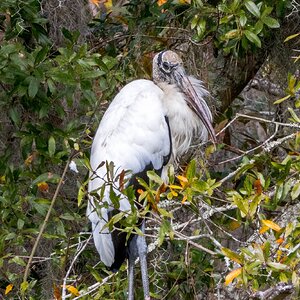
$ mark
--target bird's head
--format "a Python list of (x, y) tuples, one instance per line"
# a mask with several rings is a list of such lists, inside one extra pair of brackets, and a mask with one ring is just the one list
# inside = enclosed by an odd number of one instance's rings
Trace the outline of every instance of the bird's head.
[(187, 104), (190, 108), (200, 119), (206, 128), (211, 138), (214, 143), (216, 142), (216, 138), (214, 130), (212, 126), (211, 119), (211, 114), (204, 99), (196, 92), (195, 88), (192, 83), (185, 71), (182, 60), (176, 53), (170, 50), (166, 50), (156, 54), (153, 60), (153, 80), (158, 86), (160, 82), (164, 82), (170, 84), (176, 85), (179, 91), (185, 95), (185, 99)]

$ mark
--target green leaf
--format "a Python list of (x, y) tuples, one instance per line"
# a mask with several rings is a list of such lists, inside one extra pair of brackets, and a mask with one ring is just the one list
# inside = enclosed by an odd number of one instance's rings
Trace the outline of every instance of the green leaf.
[(293, 187), (291, 193), (292, 200), (293, 200), (297, 199), (300, 194), (300, 182), (297, 182)]
[(51, 94), (54, 94), (56, 91), (56, 87), (52, 79), (50, 78), (49, 77), (47, 81), (48, 87), (48, 88)]
[(240, 16), (240, 21), (239, 19), (240, 22), (240, 24), (243, 28), (245, 26), (247, 22), (247, 19), (246, 14), (245, 16), (244, 14)]
[(255, 25), (254, 30), (255, 34), (257, 35), (263, 30), (264, 24), (261, 20), (258, 20)]
[(288, 266), (280, 263), (272, 262), (267, 262), (267, 265), (274, 269), (279, 270), (288, 270), (289, 268)]
[(196, 162), (194, 159), (189, 163), (186, 173), (186, 177), (189, 181), (193, 179), (195, 177), (196, 171)]
[(200, 193), (202, 193), (208, 190), (209, 188), (209, 186), (207, 182), (200, 180), (193, 182), (192, 187), (192, 189)]
[(298, 36), (300, 35), (300, 33), (296, 33), (298, 34), (294, 34), (287, 37), (284, 41), (285, 42), (289, 41), (289, 40), (293, 39)]
[(9, 115), (14, 124), (18, 126), (20, 124), (21, 120), (20, 115), (16, 108), (14, 107), (12, 107), (9, 111)]
[(54, 153), (55, 155), (56, 148), (56, 144), (55, 140), (53, 136), (51, 136), (48, 141), (48, 152), (50, 157), (53, 157)]
[(85, 185), (81, 185), (79, 189), (78, 190), (77, 201), (78, 199), (78, 207), (81, 205), (82, 201), (86, 194), (85, 187)]
[(15, 238), (16, 238), (16, 234), (13, 232), (11, 232), (5, 236), (4, 240), (11, 240)]
[(239, 30), (235, 29), (231, 30), (225, 34), (225, 38), (227, 39), (231, 39), (237, 37), (239, 33)]
[(239, 264), (242, 264), (241, 256), (231, 250), (227, 248), (223, 247), (221, 250), (222, 252), (225, 256)]
[(24, 260), (18, 256), (14, 256), (11, 260), (10, 258), (10, 262), (12, 262), (24, 267), (26, 267), (26, 264)]
[(263, 17), (270, 15), (271, 11), (272, 13), (273, 7), (269, 7), (267, 6), (263, 11), (261, 14), (261, 18), (265, 18)]
[(173, 218), (173, 214), (162, 208), (158, 207), (157, 209), (160, 215), (164, 217), (171, 218)]
[(66, 214), (63, 214), (59, 216), (61, 219), (68, 220), (72, 221), (75, 220), (74, 216), (69, 213), (64, 213)]
[(103, 280), (101, 275), (97, 272), (93, 266), (86, 265), (86, 267), (89, 271), (92, 276), (99, 282), (103, 282), (101, 281)]
[(288, 279), (285, 273), (284, 272), (280, 272), (279, 277), (280, 282), (282, 282), (287, 283), (288, 281)]
[(242, 217), (245, 217), (248, 213), (249, 208), (246, 204), (245, 206), (245, 201), (243, 201), (243, 199), (238, 194), (234, 194), (232, 198), (233, 202), (239, 209)]
[(173, 232), (172, 226), (171, 226), (170, 222), (163, 218), (161, 226), (159, 230), (158, 237), (158, 246), (161, 246), (164, 240), (166, 234), (172, 235), (171, 232)]
[(38, 91), (40, 82), (36, 77), (30, 77), (30, 80), (28, 88), (28, 95), (30, 98), (34, 98), (36, 95)]
[(39, 183), (43, 182), (58, 183), (60, 179), (60, 176), (56, 174), (49, 172), (45, 173), (44, 173), (37, 177), (32, 183), (32, 185), (35, 185)]
[(295, 85), (297, 81), (297, 80), (296, 76), (289, 74), (288, 79), (288, 88), (291, 93), (295, 93)]
[(201, 38), (202, 38), (206, 30), (206, 21), (205, 19), (201, 19), (198, 23), (197, 28), (196, 26), (198, 36)]
[(288, 95), (275, 101), (273, 104), (279, 104), (288, 99), (292, 96), (290, 95)]
[(160, 176), (157, 175), (155, 171), (147, 171), (147, 174), (148, 178), (156, 183), (159, 183), (157, 184), (162, 185), (164, 183), (162, 179), (161, 180)]
[(24, 220), (20, 219), (18, 219), (17, 223), (17, 227), (20, 231), (22, 229), (25, 223)]
[(251, 217), (252, 217), (256, 214), (257, 208), (262, 199), (262, 195), (256, 195), (252, 201), (250, 203), (249, 208), (249, 212), (248, 212), (250, 216)]
[(288, 107), (288, 110), (291, 115), (292, 118), (295, 122), (300, 123), (300, 119), (295, 112), (291, 107)]
[(245, 30), (244, 33), (248, 40), (255, 44), (256, 46), (260, 48), (261, 46), (261, 42), (258, 36), (254, 33), (249, 30)]
[(119, 221), (125, 217), (126, 217), (126, 213), (122, 212), (120, 212), (116, 214), (111, 218), (110, 222), (112, 222), (114, 224), (118, 223)]
[(250, 13), (251, 13), (258, 18), (260, 17), (260, 11), (258, 7), (254, 2), (249, 0), (250, 1), (246, 1), (245, 4), (245, 6)]
[(195, 15), (191, 22), (191, 29), (193, 29), (197, 26), (199, 18), (198, 15)]
[(80, 75), (86, 79), (92, 79), (100, 77), (104, 75), (105, 73), (104, 71), (100, 70), (90, 70), (88, 71), (83, 73)]
[(220, 19), (220, 24), (225, 24), (229, 22), (230, 20), (231, 18), (232, 20), (233, 15), (227, 15), (223, 17)]
[(21, 293), (23, 293), (24, 294), (28, 288), (29, 286), (29, 282), (27, 281), (23, 282), (21, 284)]
[(109, 197), (112, 203), (112, 204), (115, 209), (119, 209), (120, 205), (120, 195), (117, 195), (112, 185), (110, 185), (110, 188)]
[(268, 26), (268, 27), (273, 28), (279, 28), (280, 26), (279, 22), (275, 19), (271, 17), (267, 16), (263, 18), (262, 17), (262, 22)]
[(41, 62), (45, 59), (47, 54), (48, 54), (48, 50), (49, 50), (47, 46), (43, 46), (45, 47), (42, 47), (40, 51), (36, 54), (35, 61), (35, 65), (39, 64)]

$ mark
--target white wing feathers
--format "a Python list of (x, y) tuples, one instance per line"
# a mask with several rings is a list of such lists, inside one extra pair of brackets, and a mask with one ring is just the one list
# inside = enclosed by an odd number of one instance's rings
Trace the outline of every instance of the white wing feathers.
[[(115, 168), (115, 172), (119, 173), (123, 170), (131, 170), (133, 174), (141, 172), (151, 163), (155, 169), (161, 169), (164, 162), (164, 158), (170, 154), (171, 147), (169, 137), (169, 130), (168, 125), (165, 119), (165, 113), (162, 102), (163, 94), (162, 90), (151, 81), (147, 80), (135, 80), (124, 87), (116, 96), (104, 115), (98, 129), (93, 142), (91, 156), (91, 166), (94, 172), (89, 183), (89, 192), (99, 189), (103, 184), (107, 171), (105, 166), (98, 168), (102, 161), (114, 162)], [(102, 260), (107, 266), (111, 266), (114, 260), (114, 249), (112, 239), (108, 229), (101, 231), (108, 218), (106, 209), (100, 209), (101, 218), (95, 210), (94, 198), (90, 197), (87, 212), (88, 217), (93, 224), (94, 242)], [(120, 203), (120, 211), (130, 211), (130, 204), (124, 196)], [(104, 197), (106, 201), (111, 204), (107, 190)]]

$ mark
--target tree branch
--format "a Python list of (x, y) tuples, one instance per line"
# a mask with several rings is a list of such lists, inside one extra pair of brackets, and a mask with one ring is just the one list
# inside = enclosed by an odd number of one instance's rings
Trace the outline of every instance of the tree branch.
[(285, 299), (286, 297), (294, 292), (295, 288), (292, 284), (280, 283), (274, 287), (270, 287), (270, 288), (264, 291), (259, 291), (253, 294), (250, 298), (250, 299), (255, 300), (275, 300)]

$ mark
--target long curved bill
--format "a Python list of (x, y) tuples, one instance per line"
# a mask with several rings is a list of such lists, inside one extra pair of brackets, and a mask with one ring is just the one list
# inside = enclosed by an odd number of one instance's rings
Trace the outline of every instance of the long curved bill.
[(183, 69), (179, 69), (178, 71), (177, 69), (175, 76), (178, 83), (182, 91), (187, 97), (187, 103), (189, 106), (196, 114), (200, 119), (206, 128), (210, 136), (213, 143), (215, 144), (216, 142), (216, 137), (214, 129), (211, 122), (211, 114), (207, 105), (204, 99), (201, 98), (196, 92), (193, 86), (188, 77), (185, 73)]

